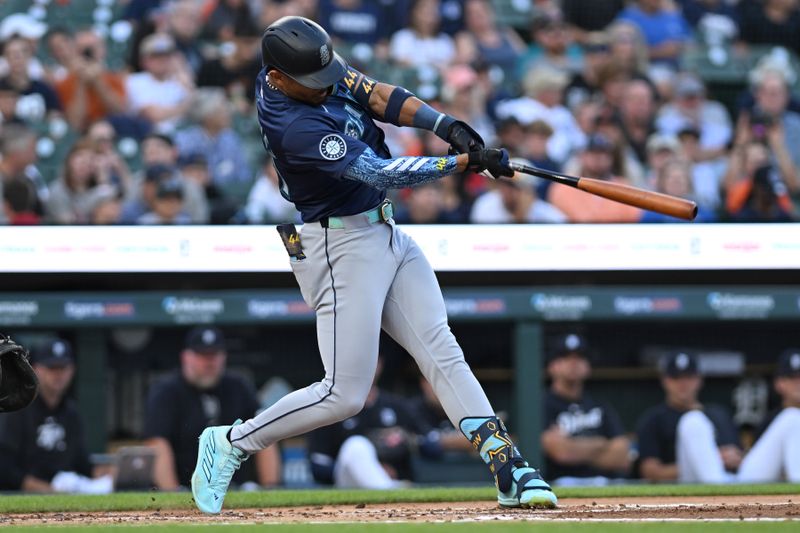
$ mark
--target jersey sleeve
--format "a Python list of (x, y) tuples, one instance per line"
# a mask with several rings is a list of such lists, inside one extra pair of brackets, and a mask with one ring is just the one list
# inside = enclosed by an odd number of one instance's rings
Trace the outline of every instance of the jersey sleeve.
[(610, 405), (606, 403), (602, 403), (603, 413), (603, 425), (602, 429), (604, 437), (611, 439), (621, 436), (625, 433), (623, 424), (616, 410)]
[(659, 439), (659, 422), (657, 413), (653, 412), (648, 412), (643, 416), (638, 425), (637, 430), (638, 451), (640, 459), (654, 458), (660, 459), (662, 455), (661, 451), (662, 445)]
[(342, 179), (345, 169), (368, 148), (365, 143), (358, 139), (345, 135), (338, 130), (333, 120), (327, 121), (324, 117), (314, 116), (307, 118), (301, 118), (292, 123), (284, 133), (281, 145), (283, 152), (284, 159), (288, 165), (296, 168), (301, 171), (315, 171), (336, 179)]
[(718, 446), (725, 446), (732, 445), (740, 447), (741, 446), (734, 423), (728, 411), (724, 408), (720, 406), (710, 406), (705, 409), (705, 413), (713, 423), (716, 431), (716, 440)]

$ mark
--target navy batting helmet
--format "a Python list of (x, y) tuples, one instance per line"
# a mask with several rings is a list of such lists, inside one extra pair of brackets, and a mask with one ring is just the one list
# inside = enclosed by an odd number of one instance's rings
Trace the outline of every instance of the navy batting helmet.
[(262, 60), (264, 65), (270, 66), (286, 74), (304, 86), (313, 89), (323, 89), (331, 86), (343, 78), (346, 72), (346, 63), (333, 49), (329, 35), (322, 27), (307, 18), (296, 16), (287, 16), (276, 21), (267, 28), (262, 37)]

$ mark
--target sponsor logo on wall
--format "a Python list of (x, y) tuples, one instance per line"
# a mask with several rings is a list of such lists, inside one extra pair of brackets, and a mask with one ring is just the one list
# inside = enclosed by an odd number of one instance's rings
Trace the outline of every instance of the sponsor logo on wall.
[(314, 312), (303, 300), (279, 300), (257, 299), (251, 299), (247, 301), (247, 311), (250, 316), (258, 318), (266, 318), (280, 316), (285, 316), (306, 315)]
[(167, 296), (162, 301), (162, 307), (166, 313), (174, 318), (177, 323), (213, 322), (218, 315), (224, 313), (225, 309), (224, 301), (219, 298), (205, 298), (179, 297)]
[(456, 316), (461, 315), (486, 315), (504, 313), (506, 310), (506, 304), (504, 300), (500, 298), (445, 298), (445, 305), (448, 315)]
[(64, 316), (69, 319), (78, 321), (90, 319), (106, 319), (110, 320), (119, 319), (127, 319), (135, 316), (136, 312), (134, 303), (121, 301), (112, 302), (92, 301), (66, 301), (64, 304)]
[(616, 296), (613, 302), (615, 312), (628, 316), (639, 315), (666, 314), (677, 313), (681, 311), (683, 307), (681, 299), (677, 297), (659, 297), (637, 296)]
[(713, 292), (708, 294), (707, 299), (708, 306), (721, 318), (767, 318), (775, 306), (775, 300), (772, 295), (758, 294), (739, 294), (731, 293)]
[(38, 302), (30, 300), (5, 300), (0, 302), (0, 324), (5, 325), (23, 325), (30, 324), (34, 318), (39, 314), (39, 306)]
[(581, 319), (592, 307), (592, 300), (590, 296), (586, 295), (570, 295), (554, 294), (536, 293), (530, 298), (531, 306), (545, 318), (550, 319)]

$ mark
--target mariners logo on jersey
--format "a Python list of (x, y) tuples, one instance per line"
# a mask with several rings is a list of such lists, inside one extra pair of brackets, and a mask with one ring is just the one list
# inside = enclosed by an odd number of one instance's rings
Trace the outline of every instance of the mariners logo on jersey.
[(331, 160), (338, 160), (345, 156), (347, 150), (347, 146), (343, 138), (335, 133), (322, 138), (319, 145), (320, 154), (326, 159)]

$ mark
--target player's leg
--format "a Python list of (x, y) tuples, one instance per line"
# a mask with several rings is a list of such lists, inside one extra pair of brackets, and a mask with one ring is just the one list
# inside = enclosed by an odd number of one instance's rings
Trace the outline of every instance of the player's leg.
[(444, 301), (432, 268), (417, 245), (407, 235), (395, 229), (395, 244), (400, 264), (386, 300), (382, 325), (385, 331), (413, 356), (425, 377), (431, 384), (451, 422), (474, 444), (496, 478), (499, 492), (498, 501), (506, 506), (555, 505), (556, 499), (550, 488), (535, 471), (524, 462), (494, 412), (481, 386), (465, 361), (463, 353), (448, 326)]
[(797, 446), (800, 441), (800, 408), (785, 408), (773, 421), (746, 455), (741, 463), (737, 478), (742, 482), (754, 483), (777, 482), (785, 479), (790, 482), (800, 482), (800, 456)]
[[(291, 264), (305, 300), (316, 311), (318, 344), (325, 372), (324, 379), (303, 389), (292, 392), (258, 415), (238, 425), (209, 428), (201, 435), (198, 462), (192, 480), (193, 493), (198, 506), (205, 512), (219, 512), (233, 473), (243, 459), (277, 441), (304, 433), (349, 417), (361, 410), (371, 385), (377, 363), (381, 310), (394, 273), (394, 261), (389, 244), (389, 231), (383, 230), (383, 240), (378, 233), (367, 231), (362, 233), (325, 229), (310, 223), (303, 230), (302, 239), (306, 260)], [(391, 267), (383, 268), (386, 260)], [(208, 458), (204, 468), (203, 457)]]
[(723, 462), (716, 443), (714, 425), (703, 412), (698, 410), (693, 410), (683, 415), (679, 420), (676, 433), (676, 461), (679, 472), (679, 481), (686, 483), (723, 483), (730, 480), (730, 476), (726, 473)]
[(353, 230), (327, 230), (313, 223), (303, 228), (301, 239), (308, 259), (291, 264), (306, 302), (316, 310), (318, 344), (326, 375), (322, 381), (289, 394), (269, 408), (232, 431), (231, 441), (250, 454), (275, 442), (348, 418), (361, 410), (371, 385), (377, 363), (380, 330), (381, 310), (394, 274), (394, 263), (389, 245), (389, 232), (378, 226)]
[(334, 480), (336, 487), (343, 488), (388, 489), (401, 485), (398, 481), (391, 478), (381, 464), (374, 444), (367, 437), (360, 435), (353, 435), (345, 440), (340, 449), (335, 462), (334, 471)]

